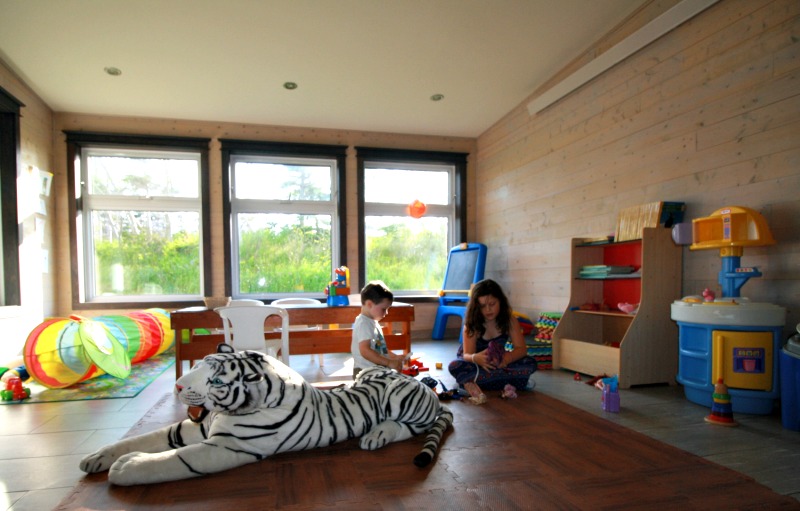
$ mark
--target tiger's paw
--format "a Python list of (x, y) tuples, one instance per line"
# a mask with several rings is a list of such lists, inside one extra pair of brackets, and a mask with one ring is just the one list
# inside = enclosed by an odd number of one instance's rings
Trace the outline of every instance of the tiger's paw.
[(95, 473), (108, 470), (120, 455), (120, 453), (116, 453), (111, 446), (105, 447), (85, 456), (79, 463), (79, 468), (86, 473)]
[(109, 470), (108, 477), (109, 482), (116, 485), (126, 486), (157, 482), (164, 480), (160, 475), (160, 471), (157, 464), (153, 463), (154, 459), (158, 457), (158, 454), (151, 454), (139, 452), (133, 452), (124, 455), (114, 462)]
[(394, 421), (384, 421), (361, 437), (359, 445), (362, 450), (375, 450), (383, 447), (387, 444), (393, 442), (403, 440), (410, 437), (410, 432), (406, 437), (402, 433), (407, 430), (401, 425)]

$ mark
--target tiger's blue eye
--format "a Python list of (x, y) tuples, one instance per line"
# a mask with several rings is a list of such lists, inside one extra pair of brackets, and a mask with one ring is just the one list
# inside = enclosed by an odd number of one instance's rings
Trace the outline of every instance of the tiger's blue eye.
[(215, 386), (223, 385), (224, 383), (221, 379), (217, 377), (218, 378), (214, 378), (211, 382), (212, 385), (217, 385)]

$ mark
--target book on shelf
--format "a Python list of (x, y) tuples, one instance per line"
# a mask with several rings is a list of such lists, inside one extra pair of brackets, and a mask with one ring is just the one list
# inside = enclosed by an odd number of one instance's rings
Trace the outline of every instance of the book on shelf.
[(633, 266), (594, 265), (585, 265), (579, 271), (579, 277), (584, 278), (604, 278), (612, 276), (619, 276), (633, 273), (635, 269)]
[(685, 202), (653, 202), (624, 208), (619, 212), (615, 234), (615, 241), (619, 242), (640, 239), (642, 238), (642, 230), (647, 227), (657, 227), (661, 225), (671, 228), (674, 224), (682, 222), (685, 209)]

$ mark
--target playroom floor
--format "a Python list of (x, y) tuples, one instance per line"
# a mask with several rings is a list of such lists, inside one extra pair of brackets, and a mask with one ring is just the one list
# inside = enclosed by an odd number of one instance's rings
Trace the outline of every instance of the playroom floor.
[[(622, 390), (620, 414), (603, 412), (600, 407), (600, 390), (573, 379), (573, 374), (565, 371), (539, 371), (536, 377), (537, 385), (535, 390), (602, 417), (745, 474), (779, 493), (792, 496), (800, 502), (800, 433), (783, 429), (779, 416), (735, 415), (739, 427), (730, 428), (707, 424), (703, 419), (711, 411), (686, 400), (680, 387), (661, 386)], [(54, 508), (83, 476), (77, 464), (85, 454), (120, 438), (166, 393), (171, 392), (175, 377), (174, 369), (170, 368), (135, 398), (0, 406), (0, 510), (40, 511)], [(293, 356), (291, 366), (311, 381), (333, 381), (349, 379), (353, 361), (346, 355), (325, 355), (322, 368), (316, 356)], [(455, 353), (458, 341), (413, 342), (412, 349), (430, 369), (430, 374), (451, 388), (453, 381), (445, 368)], [(435, 370), (435, 362), (443, 362), (444, 370)]]

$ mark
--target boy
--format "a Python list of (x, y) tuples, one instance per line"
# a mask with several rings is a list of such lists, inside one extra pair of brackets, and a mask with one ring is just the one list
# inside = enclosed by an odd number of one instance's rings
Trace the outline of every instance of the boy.
[(354, 322), (351, 347), (354, 363), (353, 378), (364, 368), (376, 366), (384, 366), (400, 372), (402, 368), (405, 357), (389, 351), (380, 326), (379, 321), (385, 317), (393, 301), (393, 294), (382, 281), (371, 281), (361, 290), (361, 312)]

